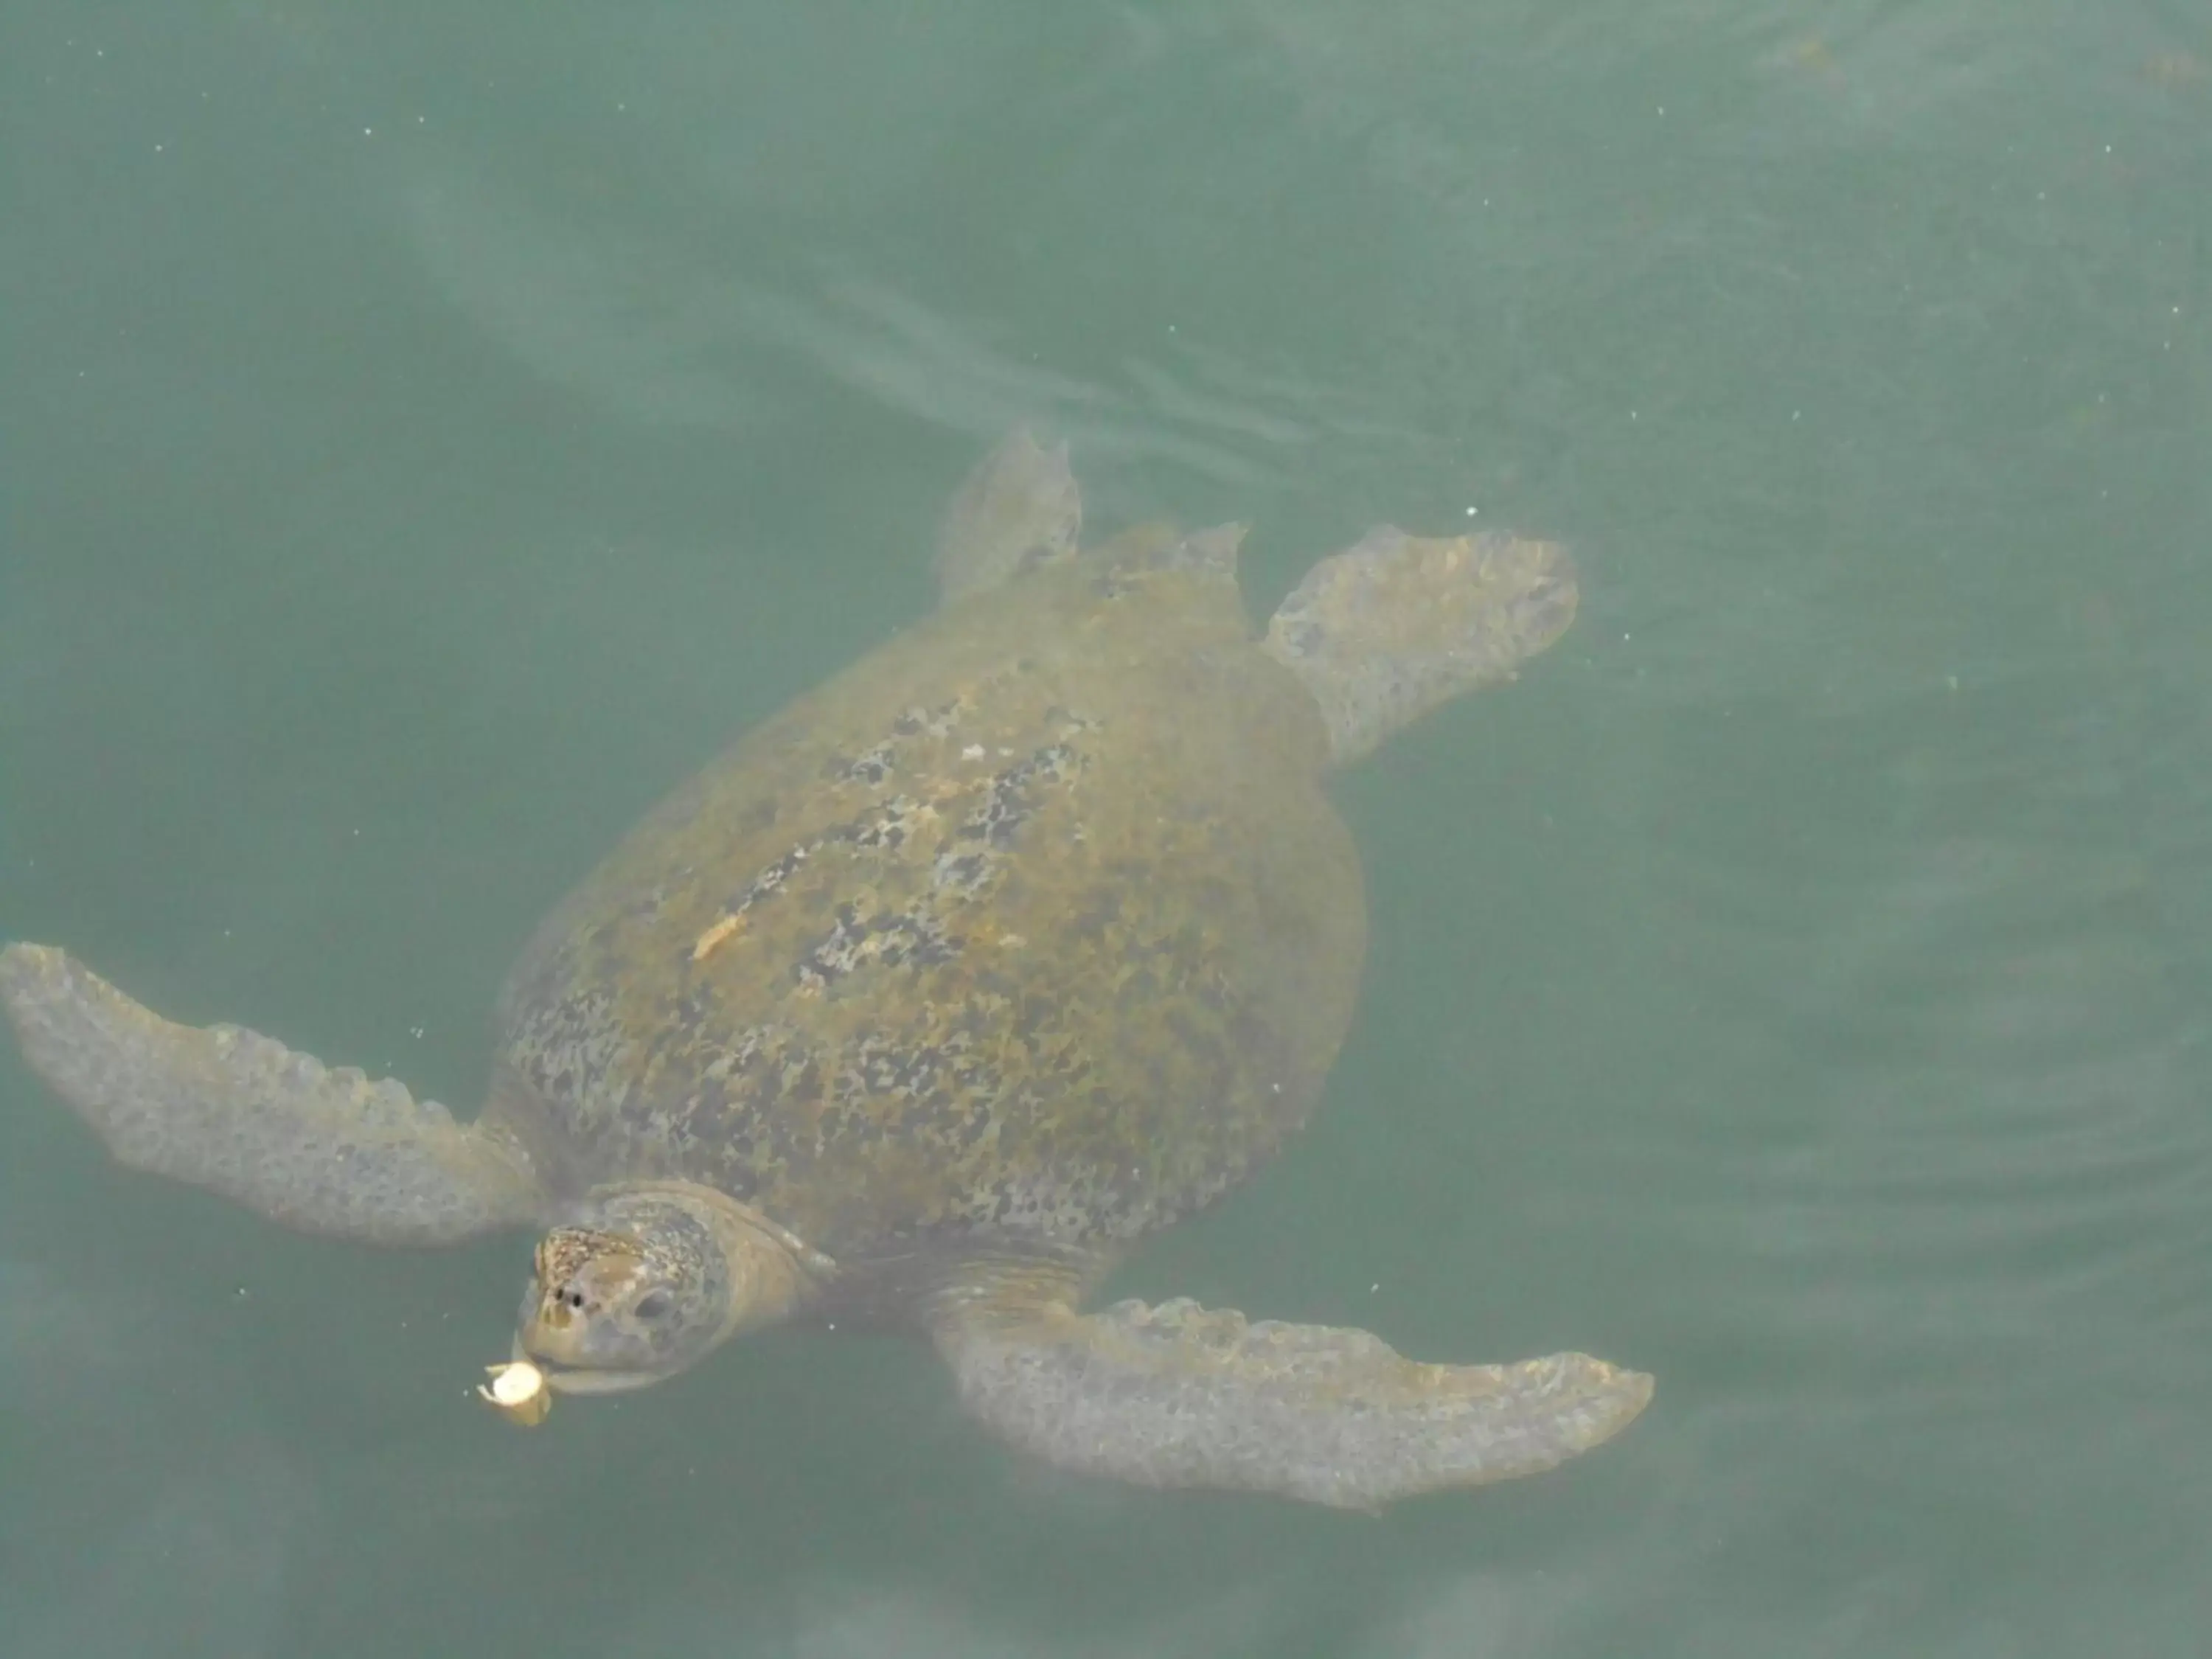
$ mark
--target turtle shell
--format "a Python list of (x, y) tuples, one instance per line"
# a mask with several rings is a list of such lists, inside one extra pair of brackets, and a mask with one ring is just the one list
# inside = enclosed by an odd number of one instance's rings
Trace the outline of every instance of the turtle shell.
[(1309, 1115), (1348, 1023), (1364, 952), (1365, 918), (1356, 848), (1320, 786), (1327, 739), (1316, 708), (1291, 672), (1254, 644), (1232, 577), (1168, 557), (1173, 538), (1154, 534), (1027, 574), (908, 630), (764, 723), (653, 811), (545, 921), (515, 966), (502, 1005), (502, 1106), (567, 1188), (628, 1178), (684, 1178), (727, 1191), (842, 1261), (950, 1239), (1099, 1247), (1156, 1230), (1210, 1200), (1272, 1153)]

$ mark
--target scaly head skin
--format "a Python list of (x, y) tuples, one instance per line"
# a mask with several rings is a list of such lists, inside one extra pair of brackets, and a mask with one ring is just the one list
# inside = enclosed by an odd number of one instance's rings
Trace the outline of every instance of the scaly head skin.
[(548, 1232), (537, 1248), (534, 1276), (523, 1297), (516, 1346), (557, 1391), (580, 1394), (612, 1392), (646, 1386), (687, 1369), (737, 1332), (779, 1320), (802, 1302), (834, 1266), (773, 1223), (717, 1191), (685, 1182), (636, 1182), (598, 1190), (571, 1221)]

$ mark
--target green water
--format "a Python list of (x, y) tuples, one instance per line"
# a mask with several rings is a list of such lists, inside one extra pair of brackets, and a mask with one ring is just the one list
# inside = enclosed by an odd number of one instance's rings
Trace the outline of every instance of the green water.
[(526, 1246), (389, 1256), (282, 1235), (212, 1200), (125, 1176), (0, 1048), (0, 1653), (16, 1655), (561, 1655), (2195, 1656), (2212, 1644), (2212, 20), (2198, 0), (1519, 3), (1242, 0), (1110, 6), (123, 4), (0, 13), (0, 934), (61, 941), (169, 1012), (238, 1020), (472, 1108), (500, 973), (535, 918), (641, 809), (738, 729), (927, 608), (928, 526), (960, 473), (1018, 417), (1071, 434), (1091, 520), (1244, 518), (1255, 611), (1370, 523), (1512, 525), (1570, 540), (1586, 578), (1577, 629), (1516, 686), (1438, 715), (1342, 782), (1369, 866), (1375, 936), (1360, 1017), (1316, 1129), (1259, 1182), (1129, 1265), (1122, 1288), (1376, 1328), (1423, 1357), (1496, 1358), (1580, 1346), (1658, 1373), (1655, 1407), (1620, 1443), (1555, 1475), (1358, 1520), (1244, 1498), (1157, 1497), (1038, 1473), (969, 1429), (928, 1354), (893, 1343), (769, 1337), (664, 1388), (512, 1433), (465, 1397), (506, 1341)]

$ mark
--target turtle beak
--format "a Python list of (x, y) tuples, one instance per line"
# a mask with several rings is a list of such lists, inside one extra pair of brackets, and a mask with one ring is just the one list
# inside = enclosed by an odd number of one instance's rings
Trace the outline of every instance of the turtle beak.
[(532, 1312), (518, 1328), (513, 1346), (514, 1358), (536, 1364), (550, 1387), (559, 1392), (580, 1395), (621, 1392), (648, 1386), (665, 1379), (668, 1373), (656, 1369), (626, 1367), (592, 1363), (589, 1351), (589, 1332), (566, 1308), (540, 1309)]
[(650, 1345), (641, 1343), (629, 1312), (641, 1291), (652, 1286), (652, 1267), (634, 1241), (617, 1233), (571, 1229), (551, 1235), (538, 1251), (532, 1280), (526, 1289), (514, 1340), (515, 1357), (537, 1365), (551, 1388), (568, 1394), (609, 1393), (644, 1387), (664, 1379), (674, 1368), (657, 1364)]
[(616, 1393), (645, 1387), (663, 1380), (667, 1373), (655, 1370), (592, 1364), (586, 1355), (584, 1333), (564, 1308), (549, 1313), (542, 1309), (530, 1314), (519, 1328), (512, 1345), (513, 1358), (536, 1365), (550, 1388), (558, 1392), (580, 1395)]
[(623, 1370), (571, 1366), (529, 1346), (529, 1333), (519, 1333), (512, 1348), (513, 1358), (536, 1365), (548, 1387), (556, 1392), (581, 1395), (620, 1393), (650, 1386), (665, 1379), (663, 1373), (642, 1370)]

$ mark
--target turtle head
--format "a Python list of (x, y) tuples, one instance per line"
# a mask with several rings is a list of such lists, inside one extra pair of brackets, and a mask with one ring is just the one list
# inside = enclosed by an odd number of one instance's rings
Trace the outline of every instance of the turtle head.
[(805, 1293), (809, 1278), (796, 1240), (724, 1194), (689, 1184), (655, 1182), (604, 1189), (587, 1199), (576, 1215), (541, 1238), (520, 1310), (516, 1350), (540, 1367), (555, 1389), (574, 1393), (613, 1392), (653, 1383), (688, 1368), (738, 1330), (780, 1317)]

